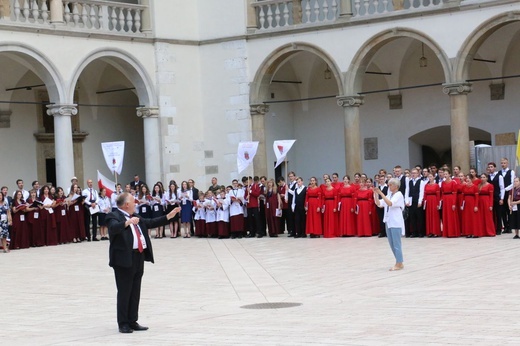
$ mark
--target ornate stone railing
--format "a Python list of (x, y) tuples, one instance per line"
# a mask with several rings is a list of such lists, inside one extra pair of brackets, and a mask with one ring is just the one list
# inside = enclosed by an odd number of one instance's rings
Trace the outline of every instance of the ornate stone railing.
[(255, 0), (250, 0), (252, 11), (248, 20), (248, 28), (260, 31), (294, 28), (314, 24), (324, 24), (334, 22), (341, 18), (341, 20), (369, 19), (370, 17), (426, 11), (444, 7), (459, 6), (463, 0)]
[(251, 4), (255, 9), (257, 21), (257, 28), (261, 30), (266, 29), (278, 28), (290, 26), (301, 23), (305, 24), (332, 21), (336, 20), (339, 14), (339, 0), (264, 0)]
[(353, 17), (364, 17), (377, 14), (382, 14), (402, 10), (411, 10), (425, 8), (431, 8), (440, 6), (443, 4), (443, 0), (352, 0), (352, 9)]
[(48, 26), (51, 24), (59, 24), (63, 23), (65, 28), (74, 28), (75, 30), (105, 33), (134, 34), (139, 34), (143, 32), (143, 12), (148, 10), (148, 6), (144, 5), (131, 4), (112, 1), (87, 0), (9, 0), (9, 13), (6, 13), (5, 5), (0, 16), (1, 21), (10, 21), (14, 23), (22, 25), (41, 26)]

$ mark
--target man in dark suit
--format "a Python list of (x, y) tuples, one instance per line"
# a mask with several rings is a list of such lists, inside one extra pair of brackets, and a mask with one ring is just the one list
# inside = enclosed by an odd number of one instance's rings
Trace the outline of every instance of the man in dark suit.
[(129, 183), (132, 190), (139, 191), (139, 187), (144, 184), (145, 184), (145, 182), (140, 180), (139, 175), (136, 174), (134, 177), (134, 180)]
[(306, 193), (307, 189), (304, 185), (301, 177), (296, 178), (297, 186), (294, 192), (294, 198), (292, 202), (292, 209), (294, 213), (295, 222), (294, 225), (294, 238), (306, 238), (306, 209), (305, 205)]
[(106, 224), (108, 228), (110, 241), (109, 254), (109, 264), (114, 270), (117, 289), (117, 319), (120, 333), (130, 333), (134, 331), (143, 331), (149, 328), (137, 324), (142, 276), (144, 272), (144, 261), (154, 262), (152, 246), (148, 233), (148, 229), (165, 225), (180, 211), (180, 207), (174, 209), (167, 215), (152, 219), (145, 219), (135, 214), (135, 198), (125, 191), (116, 198), (117, 210), (106, 215)]

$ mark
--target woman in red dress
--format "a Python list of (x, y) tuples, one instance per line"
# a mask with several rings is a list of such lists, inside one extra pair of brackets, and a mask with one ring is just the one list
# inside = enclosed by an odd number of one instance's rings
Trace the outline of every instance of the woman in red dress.
[(339, 203), (338, 207), (339, 211), (339, 236), (347, 237), (356, 235), (355, 215), (354, 213), (355, 209), (354, 196), (356, 190), (354, 186), (350, 184), (350, 177), (346, 174), (343, 179), (343, 186), (339, 190)]
[(71, 187), (69, 196), (66, 200), (68, 204), (69, 227), (72, 231), (73, 238), (72, 243), (78, 243), (85, 239), (86, 235), (84, 223), (83, 200), (81, 197), (81, 189), (77, 184), (73, 184)]
[(337, 217), (337, 213), (338, 197), (337, 190), (332, 185), (331, 179), (327, 177), (325, 181), (325, 187), (322, 191), (323, 218), (323, 230), (324, 238), (331, 238), (336, 236), (338, 232)]
[(277, 237), (280, 232), (280, 221), (276, 214), (278, 209), (281, 216), (282, 201), (280, 196), (277, 191), (277, 186), (274, 180), (272, 179), (267, 182), (266, 204), (265, 209), (266, 220), (268, 231), (269, 237)]
[(426, 235), (429, 237), (437, 237), (441, 236), (441, 231), (439, 213), (440, 193), (440, 189), (439, 185), (435, 182), (435, 178), (432, 173), (428, 173), (428, 182), (424, 188), (424, 198), (423, 207), (425, 211), (426, 231)]
[(484, 173), (480, 175), (481, 182), (479, 185), (479, 198), (478, 202), (479, 214), (479, 219), (477, 223), (478, 228), (479, 236), (496, 236), (496, 230), (494, 222), (493, 208), (494, 186), (488, 182), (488, 176)]
[(308, 186), (305, 198), (306, 214), (306, 234), (309, 234), (311, 238), (319, 237), (323, 234), (322, 227), (322, 215), (321, 211), (322, 203), (322, 192), (321, 188), (317, 186), (317, 182), (315, 177), (311, 177), (309, 186)]
[(481, 179), (478, 176), (475, 168), (470, 168), (469, 173), (469, 174), (471, 177), (472, 182), (477, 186), (481, 183)]
[(56, 227), (58, 239), (59, 244), (71, 243), (73, 237), (70, 230), (68, 217), (67, 212), (67, 206), (65, 200), (64, 190), (60, 187), (58, 187), (56, 196), (54, 212), (55, 212)]
[(474, 184), (471, 175), (468, 174), (464, 183), (462, 186), (462, 202), (460, 207), (461, 211), (461, 231), (462, 235), (468, 238), (477, 238), (481, 236), (477, 229), (480, 216), (478, 212), (478, 201), (479, 197), (478, 192), (478, 186)]
[(44, 239), (47, 246), (52, 246), (58, 244), (58, 238), (56, 228), (56, 223), (54, 209), (55, 205), (54, 196), (51, 195), (49, 185), (44, 185), (40, 190), (40, 195), (39, 199), (42, 203), (41, 216), (41, 223), (45, 237)]
[(451, 173), (449, 169), (444, 169), (444, 176), (445, 180), (442, 182), (441, 189), (442, 220), (443, 232), (443, 237), (460, 237), (460, 227), (457, 206), (457, 198), (458, 184), (451, 179)]
[(360, 183), (360, 188), (356, 191), (354, 199), (356, 206), (356, 226), (357, 228), (356, 235), (360, 237), (371, 237), (373, 232), (372, 231), (371, 213), (372, 209), (373, 199), (373, 194), (372, 189), (368, 189), (366, 183), (366, 178), (361, 178)]
[(31, 246), (39, 247), (45, 245), (45, 239), (44, 226), (42, 222), (42, 212), (41, 214), (42, 204), (38, 201), (36, 190), (30, 190), (30, 196), (27, 201), (29, 205), (26, 209), (26, 216), (29, 226), (29, 231), (31, 242)]
[(27, 216), (25, 212), (27, 205), (23, 200), (22, 192), (18, 190), (15, 194), (13, 198), (12, 209), (12, 220), (13, 224), (12, 227), (11, 242), (10, 249), (18, 249), (29, 248), (31, 243), (29, 230), (29, 226)]

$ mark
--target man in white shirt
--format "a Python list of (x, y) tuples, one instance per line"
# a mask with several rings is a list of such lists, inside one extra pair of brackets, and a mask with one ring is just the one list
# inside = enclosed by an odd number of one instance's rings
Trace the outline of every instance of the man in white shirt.
[[(98, 215), (96, 210), (98, 199), (98, 193), (93, 187), (93, 182), (90, 178), (87, 181), (87, 188), (82, 191), (82, 195), (85, 196), (84, 205), (85, 225), (85, 229), (87, 237), (87, 241), (98, 241), (97, 236)], [(92, 221), (92, 232), (91, 234), (90, 229), (91, 219)]]
[(406, 189), (405, 204), (409, 209), (409, 230), (411, 238), (418, 237), (422, 238), (425, 236), (424, 215), (422, 204), (424, 196), (424, 188), (426, 184), (424, 181), (419, 178), (419, 171), (415, 168), (411, 170), (411, 177), (408, 182), (408, 188)]
[(26, 201), (29, 197), (29, 193), (28, 191), (24, 189), (24, 183), (22, 179), (18, 179), (16, 182), (17, 188), (14, 192), (13, 194), (13, 198), (16, 192), (17, 191), (21, 191), (22, 193), (23, 200)]
[(501, 169), (498, 173), (503, 177), (504, 183), (504, 192), (503, 203), (501, 207), (501, 220), (503, 224), (504, 228), (502, 233), (512, 233), (509, 223), (509, 215), (510, 217), (509, 209), (507, 203), (510, 193), (513, 188), (513, 184), (515, 176), (516, 176), (514, 170), (508, 168), (509, 163), (507, 158), (502, 158), (500, 163), (501, 165)]

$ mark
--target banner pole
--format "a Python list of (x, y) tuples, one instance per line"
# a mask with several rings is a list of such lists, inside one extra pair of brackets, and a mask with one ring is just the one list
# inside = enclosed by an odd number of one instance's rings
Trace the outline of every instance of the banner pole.
[[(116, 186), (118, 182), (117, 177), (117, 173), (118, 172), (114, 171), (115, 181)], [(116, 188), (115, 186), (114, 188)]]

